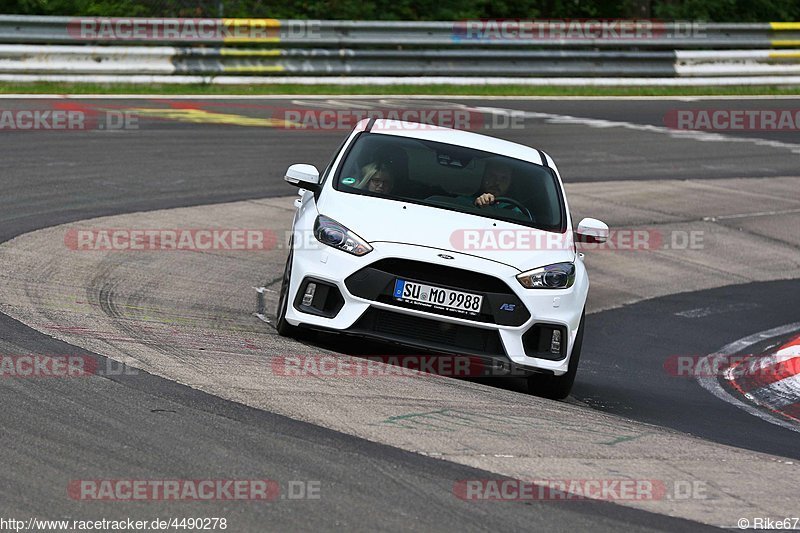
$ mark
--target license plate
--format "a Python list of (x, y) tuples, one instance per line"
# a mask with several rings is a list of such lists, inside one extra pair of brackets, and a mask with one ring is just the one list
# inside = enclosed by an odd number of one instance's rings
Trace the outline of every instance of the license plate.
[(469, 293), (442, 288), (405, 280), (397, 279), (395, 285), (393, 295), (397, 300), (414, 304), (418, 306), (470, 315), (478, 315), (481, 308), (483, 296)]

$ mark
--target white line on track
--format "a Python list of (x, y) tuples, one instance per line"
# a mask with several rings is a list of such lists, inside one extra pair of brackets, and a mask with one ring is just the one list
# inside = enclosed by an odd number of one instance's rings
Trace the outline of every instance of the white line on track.
[[(677, 139), (686, 139), (704, 142), (721, 142), (746, 143), (780, 149), (785, 149), (800, 155), (800, 144), (790, 143), (758, 138), (736, 137), (718, 133), (692, 130), (679, 130), (661, 126), (583, 117), (482, 106), (475, 107), (463, 106), (467, 109), (485, 113), (520, 116), (527, 118), (544, 120), (552, 124), (579, 125), (598, 129), (619, 128), (665, 135)], [(415, 99), (467, 99), (524, 100), (528, 99), (552, 100), (552, 97), (533, 98), (529, 97), (494, 97), (418, 95), (376, 95), (372, 96), (354, 95), (314, 95), (310, 96), (294, 95), (270, 95), (266, 96), (250, 95), (229, 96), (221, 95), (206, 96), (200, 95), (19, 95), (0, 95), (0, 99), (22, 98), (55, 99), (71, 98), (78, 99), (140, 99), (159, 98), (182, 99), (260, 99), (264, 100), (285, 98), (296, 99), (342, 99), (346, 98), (359, 99), (392, 98)], [(648, 97), (602, 97), (596, 98), (576, 97), (575, 100), (608, 99), (651, 99)], [(675, 101), (696, 101), (712, 97), (674, 97)], [(722, 97), (722, 99), (739, 99), (742, 97)], [(790, 96), (785, 99), (798, 99)], [(657, 97), (660, 100), (670, 99)]]
[(469, 109), (479, 112), (519, 116), (526, 118), (545, 120), (548, 124), (579, 125), (597, 129), (620, 128), (650, 133), (663, 134), (675, 139), (685, 139), (706, 142), (722, 142), (745, 143), (781, 149), (787, 149), (794, 153), (800, 154), (800, 144), (787, 143), (758, 138), (738, 137), (709, 132), (692, 130), (681, 130), (646, 124), (640, 124), (623, 121), (617, 121), (548, 113), (525, 111), (510, 109), (478, 106)]
[[(718, 368), (716, 360), (728, 358), (732, 354), (736, 354), (757, 343), (775, 337), (796, 331), (800, 328), (800, 321), (750, 335), (729, 344), (702, 359), (698, 364), (698, 368)], [(800, 433), (800, 428), (788, 422), (745, 403), (739, 400), (724, 390), (719, 383), (716, 376), (698, 376), (697, 380), (700, 385), (716, 397), (724, 401), (772, 424)]]
[(747, 213), (723, 215), (719, 215), (711, 217), (703, 217), (704, 221), (712, 221), (746, 218), (768, 216), (772, 216), (786, 214), (800, 213), (800, 209), (788, 209), (786, 210), (778, 210)]

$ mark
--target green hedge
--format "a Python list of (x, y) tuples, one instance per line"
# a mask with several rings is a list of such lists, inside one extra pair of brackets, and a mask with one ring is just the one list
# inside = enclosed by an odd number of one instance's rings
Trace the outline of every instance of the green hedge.
[(800, 21), (800, 0), (416, 0), (287, 0), (278, 2), (271, 0), (0, 0), (0, 13), (12, 14), (91, 16), (153, 16), (176, 17), (248, 17), (382, 20), (456, 20), (472, 18), (624, 18), (647, 17), (665, 20), (694, 20), (728, 22)]

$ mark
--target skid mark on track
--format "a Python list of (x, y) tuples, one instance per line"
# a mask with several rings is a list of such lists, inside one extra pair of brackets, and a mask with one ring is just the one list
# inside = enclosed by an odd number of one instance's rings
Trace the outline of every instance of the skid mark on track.
[[(369, 426), (389, 426), (406, 430), (444, 432), (475, 431), (492, 435), (511, 437), (528, 434), (533, 430), (544, 432), (549, 431), (551, 426), (545, 418), (540, 419), (525, 416), (491, 415), (456, 409), (443, 409), (431, 411), (414, 412), (391, 416)], [(625, 431), (621, 428), (599, 423), (594, 428), (588, 429), (584, 426), (559, 425), (561, 431), (571, 431), (582, 435), (591, 434), (596, 439), (592, 443), (598, 445), (612, 446), (625, 442), (636, 440), (654, 433), (650, 432)]]
[(740, 303), (718, 306), (691, 309), (674, 313), (675, 316), (679, 316), (685, 318), (700, 318), (715, 315), (741, 311), (755, 309), (762, 306), (759, 304), (748, 302), (744, 302)]

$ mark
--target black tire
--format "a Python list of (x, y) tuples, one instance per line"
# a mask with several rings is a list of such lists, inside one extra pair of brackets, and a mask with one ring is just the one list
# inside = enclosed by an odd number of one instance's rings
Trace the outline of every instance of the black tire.
[(557, 400), (562, 400), (568, 396), (573, 386), (577, 372), (580, 357), (585, 326), (585, 309), (580, 320), (578, 332), (572, 352), (567, 372), (561, 376), (557, 376), (546, 374), (533, 374), (527, 378), (527, 385), (528, 393), (542, 397)]
[(289, 303), (289, 286), (290, 282), (293, 257), (293, 251), (290, 241), (290, 253), (285, 266), (280, 292), (278, 306), (276, 314), (277, 319), (276, 324), (276, 328), (279, 335), (286, 337), (296, 337), (299, 332), (299, 328), (288, 323), (285, 318)]

